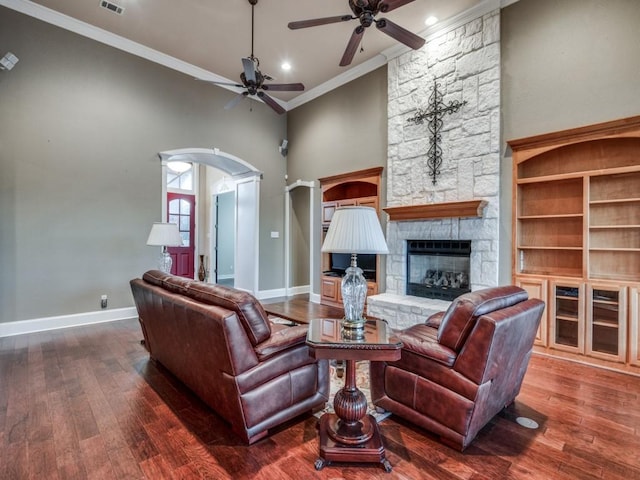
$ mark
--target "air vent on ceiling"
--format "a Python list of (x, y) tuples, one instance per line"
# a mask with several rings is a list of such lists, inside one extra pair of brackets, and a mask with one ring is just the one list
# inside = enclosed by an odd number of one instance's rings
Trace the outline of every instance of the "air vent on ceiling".
[(124, 8), (111, 2), (104, 0), (100, 0), (100, 6), (107, 9), (108, 10), (119, 15), (123, 15)]

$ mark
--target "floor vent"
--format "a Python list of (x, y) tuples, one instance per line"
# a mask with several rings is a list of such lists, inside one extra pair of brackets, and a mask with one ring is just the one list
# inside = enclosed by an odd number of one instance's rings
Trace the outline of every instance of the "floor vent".
[(100, 0), (100, 6), (110, 11), (119, 15), (123, 15), (124, 8), (111, 2), (104, 0)]

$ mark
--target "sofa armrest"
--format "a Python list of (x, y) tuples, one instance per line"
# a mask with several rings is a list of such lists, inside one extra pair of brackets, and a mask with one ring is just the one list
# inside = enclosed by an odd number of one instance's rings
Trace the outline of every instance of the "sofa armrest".
[(308, 329), (308, 326), (304, 325), (295, 326), (291, 327), (287, 326), (278, 326), (274, 325), (272, 329), (272, 335), (266, 340), (255, 346), (255, 351), (259, 361), (262, 362), (285, 350), (297, 345), (305, 343)]
[(420, 356), (425, 357), (448, 367), (453, 366), (456, 358), (456, 353), (451, 349), (438, 343), (437, 340), (437, 329), (423, 324), (417, 324), (395, 335), (404, 343), (403, 352), (408, 351)]
[(438, 329), (440, 326), (445, 313), (446, 312), (442, 311), (433, 314), (429, 316), (425, 322), (425, 325)]

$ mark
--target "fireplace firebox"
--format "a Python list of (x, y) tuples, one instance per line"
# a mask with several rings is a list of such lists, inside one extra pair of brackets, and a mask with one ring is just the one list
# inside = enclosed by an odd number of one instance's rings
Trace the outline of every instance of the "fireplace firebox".
[(469, 279), (470, 269), (471, 240), (407, 240), (407, 269), (406, 294), (421, 297), (448, 300), (452, 300), (465, 293), (470, 292), (470, 283)]

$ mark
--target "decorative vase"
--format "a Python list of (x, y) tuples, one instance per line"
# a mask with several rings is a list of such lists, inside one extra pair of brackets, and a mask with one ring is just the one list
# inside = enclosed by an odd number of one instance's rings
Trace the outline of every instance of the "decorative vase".
[(199, 255), (199, 260), (198, 279), (201, 281), (205, 281), (206, 277), (206, 270), (204, 262), (204, 255)]

